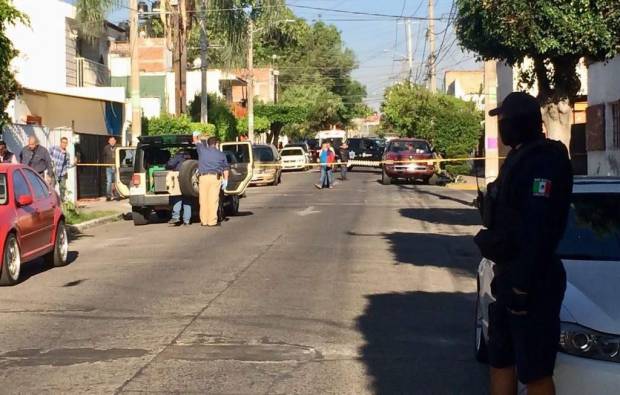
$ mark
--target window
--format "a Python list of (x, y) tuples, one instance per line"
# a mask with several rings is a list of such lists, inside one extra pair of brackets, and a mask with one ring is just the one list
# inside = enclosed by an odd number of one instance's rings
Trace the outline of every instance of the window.
[(0, 174), (0, 205), (3, 205), (7, 203), (8, 199), (7, 189), (6, 176), (5, 174)]
[(558, 248), (557, 253), (561, 258), (580, 260), (603, 260), (616, 261), (620, 260), (620, 212), (618, 208), (620, 201), (620, 194), (574, 194), (567, 224), (566, 232)]
[(620, 101), (611, 104), (612, 126), (612, 134), (613, 148), (620, 149)]
[(20, 171), (15, 171), (13, 174), (13, 179), (14, 193), (15, 199), (19, 199), (19, 197), (23, 196), (27, 196), (31, 195), (31, 193), (25, 178)]
[(47, 187), (43, 181), (31, 170), (25, 169), (24, 171), (34, 191), (37, 200), (44, 199), (49, 195), (49, 191)]
[(275, 157), (273, 152), (271, 148), (267, 147), (256, 147), (258, 148), (254, 148), (253, 152), (255, 160), (261, 162), (271, 162), (275, 161)]

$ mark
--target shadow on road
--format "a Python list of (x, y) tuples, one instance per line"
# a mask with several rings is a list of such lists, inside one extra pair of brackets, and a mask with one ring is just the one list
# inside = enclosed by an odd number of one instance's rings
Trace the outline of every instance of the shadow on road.
[(475, 394), (488, 393), (487, 382), (487, 368), (477, 363), (473, 356), (473, 323), (475, 295), (463, 293), (443, 293), (409, 292), (371, 295), (367, 296), (367, 306), (362, 316), (357, 318), (357, 328), (364, 336), (365, 344), (360, 351), (368, 373), (372, 380), (373, 392), (379, 394)]
[(479, 213), (475, 210), (469, 209), (430, 208), (429, 208), (404, 208), (399, 210), (401, 215), (405, 217), (431, 223), (438, 224), (472, 226), (481, 225), (481, 221)]
[[(46, 272), (49, 270), (57, 270), (63, 268), (54, 268), (53, 266), (46, 264), (44, 260), (41, 258), (33, 261), (22, 264), (19, 283), (22, 283), (35, 276)], [(78, 259), (79, 253), (78, 251), (69, 251), (67, 258), (67, 265), (70, 265)]]
[(450, 235), (400, 232), (393, 233), (386, 233), (382, 236), (389, 242), (390, 248), (395, 258), (396, 264), (409, 264), (417, 266), (431, 266), (447, 268), (458, 274), (467, 276), (474, 277), (481, 258), (471, 235)]
[(453, 196), (446, 194), (434, 192), (426, 189), (420, 189), (415, 186), (411, 186), (399, 185), (399, 188), (404, 189), (415, 191), (417, 193), (433, 196), (438, 198), (441, 200), (448, 200), (468, 206), (473, 206), (473, 201), (476, 196), (472, 194), (471, 200), (466, 200), (457, 198)]

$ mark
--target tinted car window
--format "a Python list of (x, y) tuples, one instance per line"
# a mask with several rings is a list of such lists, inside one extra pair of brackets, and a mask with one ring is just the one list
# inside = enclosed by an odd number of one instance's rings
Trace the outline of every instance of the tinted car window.
[(620, 194), (574, 194), (568, 219), (566, 232), (558, 248), (557, 253), (561, 258), (583, 260), (611, 260), (616, 261), (620, 260), (620, 209)]
[(46, 198), (49, 194), (49, 190), (48, 190), (46, 185), (44, 185), (43, 181), (33, 172), (27, 169), (24, 170), (24, 171), (34, 191), (37, 200)]
[(3, 205), (7, 203), (8, 199), (6, 176), (5, 174), (0, 174), (0, 205)]
[(304, 155), (304, 153), (302, 149), (300, 148), (296, 149), (288, 149), (282, 150), (281, 155), (284, 156), (297, 156)]
[(422, 141), (392, 141), (387, 149), (391, 152), (414, 151), (417, 153), (430, 153), (431, 151), (429, 146), (426, 142)]
[(13, 184), (15, 200), (22, 196), (31, 194), (26, 180), (20, 171), (15, 171), (13, 174)]
[(270, 162), (275, 161), (274, 153), (273, 152), (271, 148), (265, 147), (258, 147), (253, 149), (254, 156), (256, 161), (266, 162)]

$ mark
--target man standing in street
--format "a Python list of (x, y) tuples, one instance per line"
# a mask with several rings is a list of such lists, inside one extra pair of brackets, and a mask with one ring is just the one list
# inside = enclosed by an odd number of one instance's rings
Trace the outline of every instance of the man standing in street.
[(5, 142), (1, 140), (0, 141), (0, 163), (17, 163), (17, 159), (15, 155), (11, 152), (9, 151)]
[(53, 164), (55, 183), (58, 187), (58, 191), (62, 201), (64, 202), (66, 197), (66, 185), (68, 169), (74, 166), (74, 163), (71, 163), (70, 159), (70, 155), (67, 150), (68, 144), (68, 137), (62, 137), (59, 146), (53, 146), (50, 150), (50, 154)]
[[(176, 226), (183, 225), (190, 225), (192, 212), (191, 203), (186, 196), (181, 195), (181, 196), (171, 196), (172, 210), (172, 216), (170, 223)], [(185, 149), (181, 149), (169, 160), (165, 167), (169, 170), (180, 171), (182, 165), (186, 160), (191, 159), (191, 156)], [(181, 208), (183, 211), (183, 218), (181, 223)]]
[(341, 180), (344, 181), (347, 179), (347, 169), (349, 158), (349, 151), (348, 146), (346, 142), (343, 142), (339, 148), (340, 164), (341, 176)]
[(109, 165), (105, 167), (106, 173), (106, 200), (109, 201), (113, 200), (115, 197), (113, 188), (115, 180), (115, 161), (116, 139), (113, 135), (108, 138), (108, 144), (104, 146), (102, 153), (102, 163), (107, 165)]
[(29, 166), (33, 169), (50, 184), (52, 183), (52, 176), (53, 172), (52, 163), (48, 150), (44, 147), (40, 146), (38, 138), (34, 136), (30, 136), (28, 140), (28, 144), (24, 147), (19, 156), (19, 163)]
[(527, 385), (527, 394), (554, 394), (553, 373), (560, 334), (560, 309), (566, 287), (566, 275), (562, 262), (555, 254), (555, 250), (565, 230), (572, 189), (572, 168), (566, 147), (562, 143), (546, 139), (542, 131), (542, 119), (539, 101), (526, 93), (516, 92), (509, 95), (500, 107), (490, 112), (490, 116), (498, 116), (500, 137), (504, 143), (512, 148), (503, 165), (496, 181), (490, 184), (480, 206), (485, 227), (474, 238), (483, 256), (494, 262), (494, 277), (491, 288), (496, 301), (489, 306), (488, 356), (491, 367), (491, 394), (517, 394), (517, 380)]
[(225, 155), (217, 148), (218, 140), (216, 137), (209, 137), (206, 144), (200, 140), (199, 134), (195, 132), (193, 139), (197, 149), (199, 160), (199, 192), (200, 218), (202, 226), (207, 226), (212, 227), (219, 226), (218, 217), (218, 209), (219, 205), (220, 189), (226, 190), (228, 183), (229, 169), (229, 165)]

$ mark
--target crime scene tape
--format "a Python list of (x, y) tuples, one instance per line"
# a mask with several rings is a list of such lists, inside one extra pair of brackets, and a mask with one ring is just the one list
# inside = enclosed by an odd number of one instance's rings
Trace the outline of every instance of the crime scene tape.
[[(350, 160), (346, 162), (348, 166), (358, 166), (379, 167), (382, 165), (418, 164), (434, 165), (438, 163), (453, 162), (482, 161), (482, 160), (493, 159), (500, 160), (506, 158), (497, 156), (489, 157), (485, 156), (483, 157), (472, 157), (450, 158), (439, 158), (417, 159), (402, 160), (398, 161), (392, 160), (370, 161), (366, 160)], [(325, 166), (322, 164), (317, 162), (311, 163), (303, 163), (291, 161), (285, 164), (281, 163), (255, 163), (254, 167), (258, 168), (281, 167), (292, 166), (315, 167)], [(84, 163), (77, 163), (76, 166), (81, 167), (114, 167), (116, 164)], [(339, 161), (331, 164), (333, 166), (339, 166), (344, 163)]]

